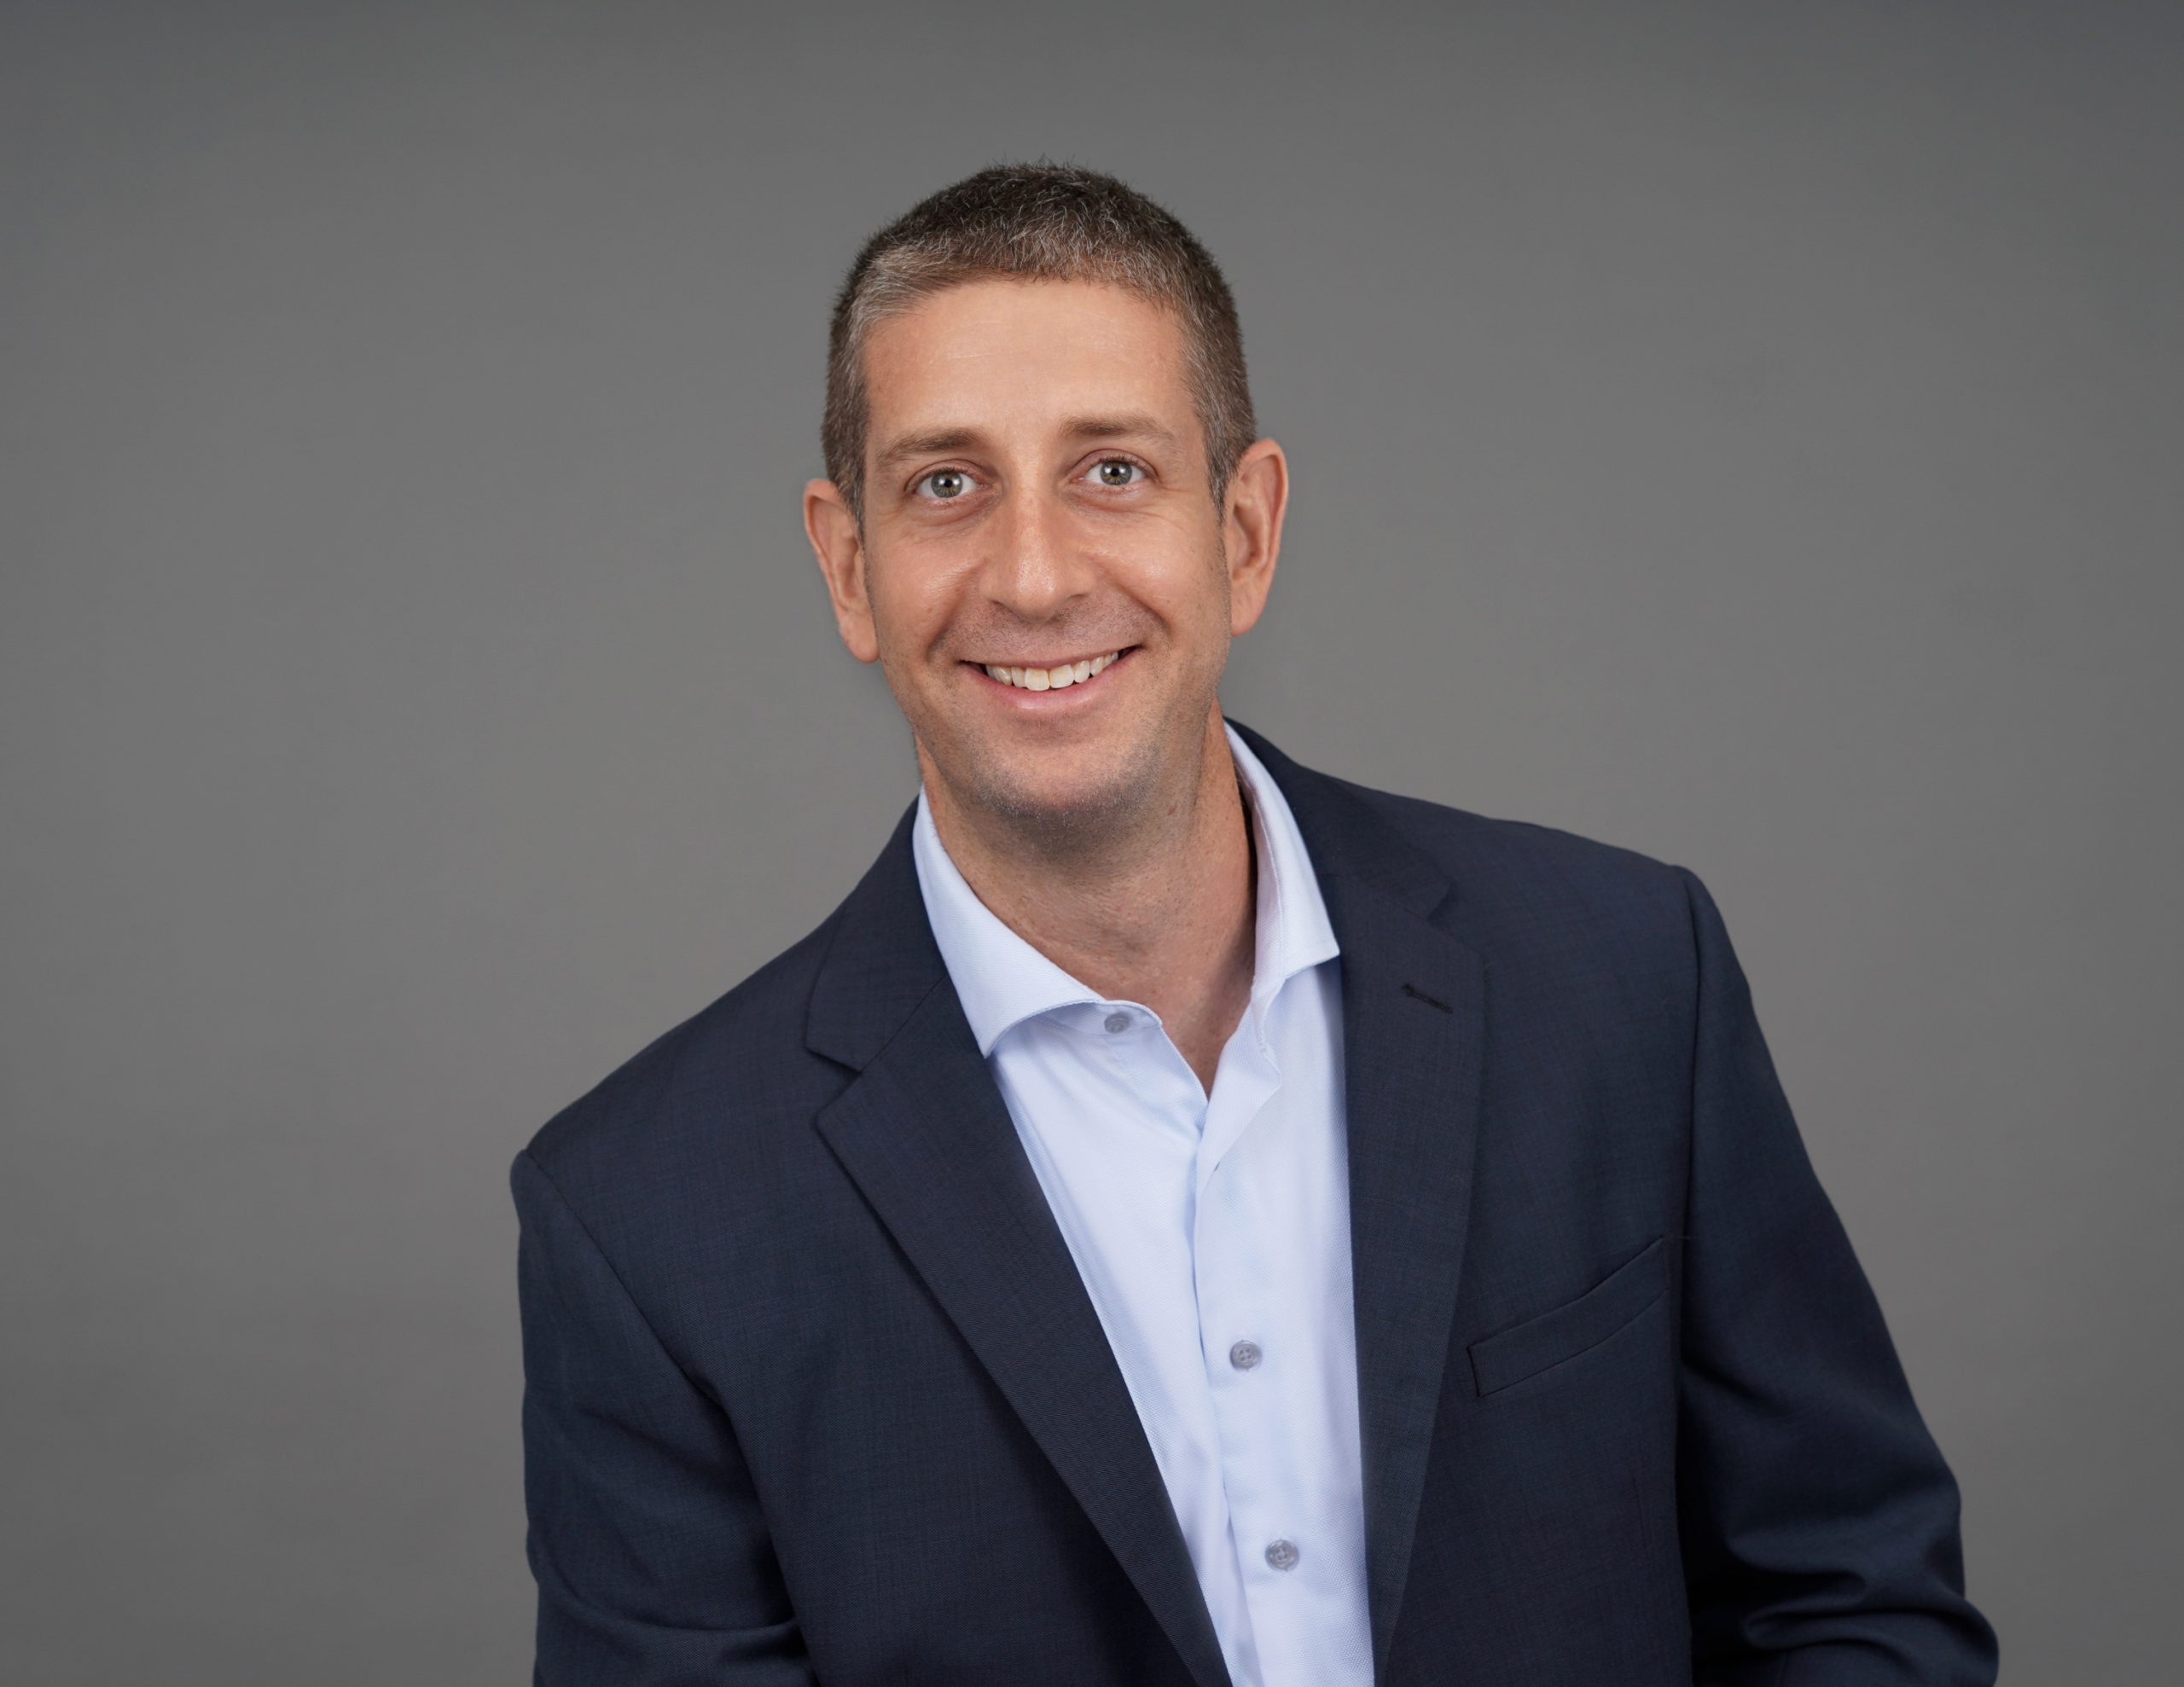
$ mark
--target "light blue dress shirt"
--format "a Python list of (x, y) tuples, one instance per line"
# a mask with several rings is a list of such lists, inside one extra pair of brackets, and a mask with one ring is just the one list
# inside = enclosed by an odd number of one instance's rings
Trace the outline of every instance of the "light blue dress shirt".
[(981, 902), (945, 852), (920, 790), (913, 853), (927, 915), (951, 979), (1109, 1340), (1166, 1487), (1235, 1687), (1369, 1687), (1371, 1675), (1348, 1204), (1339, 949), (1302, 838), (1279, 788), (1232, 727), (1226, 735), (1252, 810), (1257, 870), (1255, 964), (1249, 1006), (1222, 1051), (1210, 1097), (1149, 1007), (1103, 998), (1035, 950)]

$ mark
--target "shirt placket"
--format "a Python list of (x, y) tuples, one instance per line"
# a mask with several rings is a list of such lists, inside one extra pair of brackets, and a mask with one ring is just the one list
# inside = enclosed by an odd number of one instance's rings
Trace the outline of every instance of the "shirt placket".
[[(1218, 1186), (1209, 1191), (1209, 1174), (1217, 1168), (1221, 1142), (1233, 1145), (1240, 1129), (1232, 1098), (1252, 1113), (1269, 1090), (1270, 1059), (1248, 1075), (1225, 1048), (1211, 1098), (1150, 1011), (1130, 1005), (1111, 1003), (1101, 1006), (1089, 1020), (1101, 1050), (1149, 1115), (1166, 1129), (1186, 1132), (1199, 1147), (1185, 1174), (1190, 1181), (1187, 1199), (1192, 1294), (1202, 1357), (1209, 1338), (1202, 1296), (1202, 1212), (1209, 1193), (1218, 1202)], [(1263, 1658), (1252, 1620), (1251, 1555), (1235, 1532), (1234, 1487), (1240, 1480), (1249, 1483), (1222, 1417), (1217, 1391), (1208, 1387), (1200, 1397), (1213, 1440), (1210, 1451), (1221, 1473), (1223, 1508), (1228, 1517), (1228, 1570), (1243, 1605), (1223, 1624), (1223, 1648), (1238, 1687), (1263, 1687)], [(1239, 1228), (1234, 1219), (1224, 1219), (1215, 1226), (1216, 1237), (1233, 1237)], [(1217, 1268), (1224, 1281), (1236, 1274), (1229, 1269)], [(1234, 1298), (1235, 1290), (1225, 1288), (1219, 1292)], [(1247, 1026), (1238, 1036), (1252, 1036)]]
[(1292, 1359), (1269, 1335), (1275, 1320), (1269, 1286), (1281, 1277), (1274, 1254), (1297, 1240), (1270, 1233), (1266, 1215), (1255, 1210), (1246, 1166), (1254, 1148), (1250, 1133), (1281, 1088), (1281, 1073), (1263, 1038), (1256, 1006), (1224, 1050), (1199, 1146), (1193, 1243), (1202, 1354), (1214, 1413), (1239, 1570), (1258, 1632), (1261, 1611), (1290, 1594), (1304, 1550), (1292, 1494), (1285, 1490), (1286, 1435), (1280, 1417), (1281, 1377)]

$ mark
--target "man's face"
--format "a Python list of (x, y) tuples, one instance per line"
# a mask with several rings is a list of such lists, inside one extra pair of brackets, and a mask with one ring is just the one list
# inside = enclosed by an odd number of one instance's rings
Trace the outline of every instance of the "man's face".
[(1184, 330), (1174, 313), (1124, 290), (1097, 283), (990, 280), (950, 287), (875, 328), (866, 345), (868, 423), (862, 531), (825, 482), (807, 490), (807, 517), (847, 646), (863, 661), (878, 660), (918, 742), (923, 774), (945, 786), (935, 797), (1048, 834), (1091, 833), (1129, 821), (1197, 776), (1230, 639), (1258, 619), (1274, 563), (1263, 504), (1274, 486), (1271, 537), (1277, 540), (1284, 481), (1277, 449), (1263, 441), (1221, 508), (1212, 501), (1201, 425), (1186, 372)]

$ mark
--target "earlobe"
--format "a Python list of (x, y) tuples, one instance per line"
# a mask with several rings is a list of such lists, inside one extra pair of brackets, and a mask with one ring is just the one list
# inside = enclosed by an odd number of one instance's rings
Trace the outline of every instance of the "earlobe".
[(878, 660), (879, 652), (866, 584), (861, 526), (834, 482), (814, 478), (804, 490), (804, 513), (805, 531), (825, 583), (843, 643), (855, 659), (868, 664)]

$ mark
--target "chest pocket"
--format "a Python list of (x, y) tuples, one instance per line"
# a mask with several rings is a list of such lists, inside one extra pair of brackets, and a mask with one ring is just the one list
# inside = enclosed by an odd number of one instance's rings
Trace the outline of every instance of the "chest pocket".
[(1661, 1297), (1669, 1283), (1667, 1238), (1658, 1238), (1587, 1291), (1560, 1306), (1468, 1345), (1477, 1394), (1490, 1394), (1581, 1354), (1609, 1338)]

